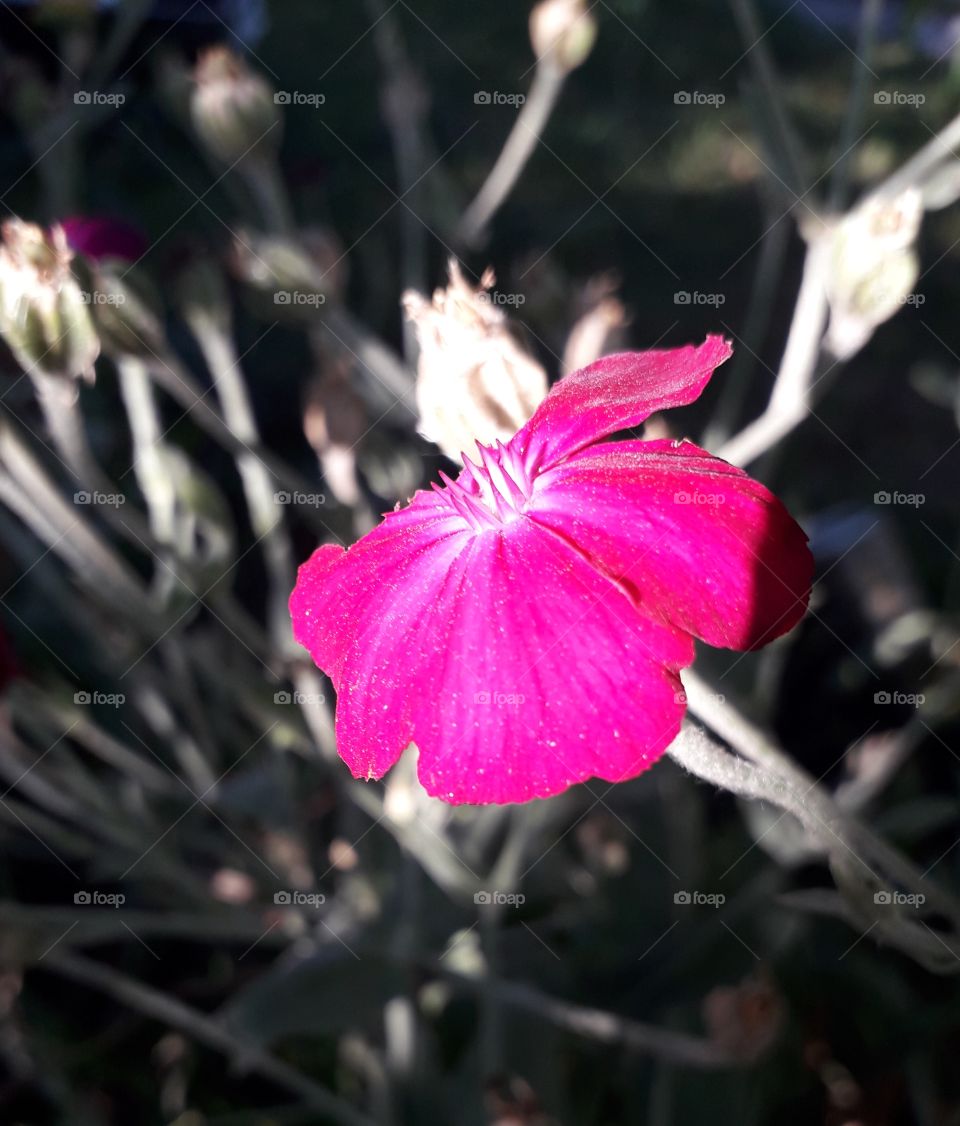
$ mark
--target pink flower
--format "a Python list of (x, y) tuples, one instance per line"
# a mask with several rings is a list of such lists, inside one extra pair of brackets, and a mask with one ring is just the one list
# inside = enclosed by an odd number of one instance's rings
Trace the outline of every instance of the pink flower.
[(61, 224), (66, 234), (69, 245), (76, 252), (93, 262), (98, 262), (104, 259), (114, 259), (132, 263), (138, 261), (146, 252), (149, 245), (145, 235), (137, 228), (120, 220), (90, 216), (74, 216), (63, 220)]
[(678, 672), (694, 660), (694, 635), (717, 647), (755, 649), (792, 628), (805, 613), (813, 564), (803, 532), (771, 492), (741, 471), (687, 442), (600, 441), (654, 413), (694, 401), (732, 349), (721, 337), (709, 337), (701, 347), (611, 355), (559, 381), (528, 422), (506, 445), (479, 448), (479, 465), (467, 461), (458, 479), (421, 493), (349, 549), (322, 545), (302, 567), (290, 602), (295, 634), (338, 692), (336, 723), (339, 751), (356, 778), (381, 778), (412, 741), (419, 747), (419, 779), (429, 793), (454, 804), (521, 801), (552, 795), (593, 776), (615, 782), (636, 776), (655, 761), (677, 734), (686, 707)]

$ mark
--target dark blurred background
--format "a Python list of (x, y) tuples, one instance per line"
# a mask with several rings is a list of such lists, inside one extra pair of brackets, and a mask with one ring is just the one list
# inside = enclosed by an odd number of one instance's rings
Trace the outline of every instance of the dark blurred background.
[[(574, 328), (606, 295), (619, 303), (608, 347), (668, 347), (723, 332), (736, 352), (696, 405), (657, 424), (716, 448), (764, 410), (791, 326), (810, 221), (835, 222), (960, 112), (960, 10), (945, 3), (598, 0), (593, 50), (569, 75), (528, 164), (481, 238), (462, 240), (457, 223), (499, 155), (536, 73), (525, 4), (453, 5), (438, 0), (0, 3), (0, 203), (5, 214), (44, 225), (74, 217), (105, 218), (133, 232), (130, 278), (150, 294), (138, 360), (153, 378), (181, 540), (158, 554), (140, 548), (105, 511), (55, 509), (85, 486), (12, 351), (0, 356), (3, 425), (44, 469), (46, 483), (18, 509), (4, 484), (0, 532), (0, 616), (4, 630), (0, 818), (0, 1122), (30, 1126), (253, 1126), (337, 1122), (694, 1126), (713, 1119), (745, 1126), (948, 1126), (960, 1124), (960, 961), (948, 942), (940, 973), (853, 923), (833, 889), (843, 878), (778, 810), (698, 784), (669, 761), (624, 786), (596, 785), (517, 809), (451, 810), (421, 795), (405, 765), (384, 786), (353, 783), (332, 746), (330, 690), (271, 629), (268, 559), (238, 471), (243, 456), (203, 423), (197, 397), (219, 409), (216, 361), (188, 312), (209, 301), (247, 388), (263, 446), (290, 470), (281, 484), (325, 499), (284, 509), (291, 561), (299, 564), (322, 538), (351, 539), (450, 464), (422, 438), (379, 378), (415, 369), (416, 349), (399, 304), (408, 287), (430, 295), (457, 256), (473, 285), (491, 264), (516, 336), (556, 379)], [(919, 276), (898, 309), (843, 363), (821, 357), (814, 410), (749, 468), (786, 500), (810, 534), (819, 569), (811, 615), (786, 642), (760, 654), (702, 653), (702, 674), (860, 817), (948, 890), (960, 881), (958, 734), (960, 209), (928, 209), (917, 240)], [(196, 66), (220, 44), (281, 95), (267, 174), (216, 154), (195, 121)], [(94, 461), (127, 498), (117, 512), (151, 508), (124, 405), (137, 370), (105, 345), (94, 383), (79, 385), (77, 406)], [(74, 528), (85, 520), (148, 596), (151, 617), (69, 554), (93, 550)], [(299, 282), (326, 299), (293, 313), (274, 297)], [(6, 446), (2, 483), (21, 489), (31, 474)], [(478, 888), (507, 888), (520, 903), (477, 903)], [(333, 484), (338, 450), (348, 453), (348, 486)]]

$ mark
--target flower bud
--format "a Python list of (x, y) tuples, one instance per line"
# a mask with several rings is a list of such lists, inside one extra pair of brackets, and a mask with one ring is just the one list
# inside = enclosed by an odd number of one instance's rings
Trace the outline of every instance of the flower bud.
[(837, 358), (848, 359), (869, 340), (877, 326), (893, 316), (906, 302), (919, 275), (919, 263), (913, 247), (923, 214), (922, 195), (915, 189), (909, 189), (893, 200), (869, 200), (842, 219), (831, 235), (826, 287), (830, 310), (830, 322), (825, 342)]
[(495, 279), (490, 269), (483, 276), (478, 290), (467, 284), (456, 261), (451, 261), (449, 287), (435, 291), (432, 302), (412, 290), (403, 295), (402, 303), (408, 317), (414, 322), (420, 346), (416, 393), (421, 432), (452, 459), (460, 461), (462, 452), (473, 453), (476, 440), (485, 444), (509, 440), (530, 417), (547, 392), (547, 378), (543, 368), (520, 348), (510, 331), (504, 313), (491, 301), (488, 292)]
[(0, 249), (0, 333), (24, 369), (66, 379), (84, 378), (92, 382), (94, 375), (93, 365), (101, 350), (90, 311), (89, 295), (84, 294), (71, 272), (72, 254), (62, 227), (55, 225), (47, 231), (34, 224), (12, 219), (3, 223)]
[(336, 297), (345, 283), (344, 254), (334, 236), (319, 228), (309, 228), (298, 233), (296, 242), (284, 236), (243, 231), (234, 241), (230, 264), (235, 275), (248, 286), (270, 296), (277, 316), (300, 321), (313, 318), (328, 296)]
[(324, 375), (311, 383), (305, 404), (303, 424), (304, 434), (320, 460), (326, 482), (331, 492), (341, 504), (352, 507), (360, 502), (361, 492), (356, 471), (356, 449), (370, 428), (368, 413), (364, 402), (351, 386), (349, 366), (332, 362)]
[(135, 264), (146, 252), (149, 243), (139, 230), (112, 219), (81, 217), (74, 217), (62, 223), (71, 248), (75, 252), (74, 269), (105, 353), (112, 356), (148, 356), (162, 349), (163, 339), (159, 299), (151, 283)]
[(242, 58), (226, 47), (216, 46), (208, 49), (200, 56), (194, 72), (195, 83), (191, 101), (191, 116), (200, 139), (210, 152), (223, 163), (232, 165), (262, 144), (275, 149), (279, 143), (281, 114), (270, 85), (262, 76), (250, 70)]
[(582, 64), (589, 55), (596, 37), (596, 23), (584, 0), (542, 0), (532, 11), (530, 19), (530, 32), (532, 45), (538, 60), (551, 63), (563, 72), (569, 72)]
[(610, 346), (618, 341), (627, 320), (626, 310), (615, 295), (616, 281), (609, 276), (600, 276), (590, 280), (581, 297), (583, 311), (571, 329), (564, 347), (561, 374), (565, 375), (587, 366), (616, 348)]

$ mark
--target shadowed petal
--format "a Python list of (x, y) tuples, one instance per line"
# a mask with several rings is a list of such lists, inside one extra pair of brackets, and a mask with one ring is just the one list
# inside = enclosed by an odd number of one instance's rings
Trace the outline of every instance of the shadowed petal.
[(657, 411), (690, 403), (698, 398), (717, 367), (732, 355), (731, 345), (720, 336), (709, 336), (702, 345), (659, 351), (621, 353), (608, 356), (558, 381), (529, 421), (509, 444), (521, 452), (528, 469), (545, 469), (569, 455), (620, 430), (637, 425)]
[(805, 613), (812, 575), (812, 561), (805, 535), (776, 497), (745, 473), (689, 443), (655, 442), (607, 443), (584, 451), (538, 478), (530, 516), (571, 543), (604, 572), (629, 585), (642, 612), (694, 634), (714, 646), (742, 649), (758, 648), (791, 629)]

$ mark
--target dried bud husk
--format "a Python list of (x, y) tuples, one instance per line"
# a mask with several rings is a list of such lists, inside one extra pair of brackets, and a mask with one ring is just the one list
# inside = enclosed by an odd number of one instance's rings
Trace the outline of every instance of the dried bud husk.
[(319, 307), (325, 304), (328, 295), (336, 297), (344, 283), (344, 256), (336, 237), (320, 228), (311, 228), (298, 233), (298, 243), (283, 235), (267, 235), (244, 231), (234, 239), (231, 256), (232, 271), (240, 281), (270, 297), (276, 316), (294, 320), (313, 319)]
[(157, 354), (164, 346), (160, 299), (151, 282), (144, 273), (125, 260), (114, 258), (103, 258), (96, 262), (87, 262), (79, 256), (75, 262), (76, 273), (82, 286), (84, 299), (88, 304), (104, 353), (114, 358), (125, 356), (149, 357)]
[(223, 45), (208, 48), (199, 58), (194, 73), (194, 87), (191, 100), (191, 116), (199, 137), (210, 153), (224, 163), (231, 165), (262, 147), (275, 150), (279, 144), (282, 115), (271, 86), (262, 76), (252, 71), (241, 57)]
[(847, 360), (869, 340), (877, 326), (893, 316), (909, 299), (919, 273), (919, 263), (914, 247), (923, 213), (922, 195), (917, 189), (909, 189), (893, 200), (869, 200), (844, 218), (832, 232), (826, 283), (830, 314), (826, 343), (836, 357)]
[(357, 506), (362, 496), (356, 469), (356, 449), (370, 426), (365, 403), (351, 386), (349, 365), (332, 361), (330, 368), (310, 385), (305, 404), (303, 426), (305, 436), (317, 455), (330, 491), (339, 502), (349, 507)]
[(533, 49), (539, 61), (550, 63), (565, 73), (581, 65), (589, 55), (596, 37), (596, 23), (584, 0), (542, 0), (532, 11), (530, 19), (530, 33)]
[(48, 230), (16, 218), (3, 223), (0, 250), (0, 333), (25, 371), (67, 379), (83, 378), (91, 382), (94, 377), (94, 363), (101, 350), (90, 310), (89, 295), (84, 293), (71, 271), (73, 256), (61, 226), (55, 225)]
[(746, 979), (735, 986), (718, 986), (709, 992), (703, 1001), (703, 1014), (710, 1038), (716, 1045), (738, 1059), (751, 1062), (760, 1058), (771, 1048), (782, 1031), (785, 1015), (785, 1003), (773, 983), (764, 974)]
[(466, 282), (456, 261), (450, 261), (450, 285), (434, 292), (432, 303), (412, 290), (403, 295), (402, 303), (408, 317), (414, 322), (420, 346), (416, 393), (421, 432), (454, 461), (474, 452), (475, 441), (485, 444), (508, 440), (526, 423), (547, 393), (547, 376), (540, 364), (524, 352), (511, 334), (505, 315), (487, 296), (495, 277), (490, 269), (483, 275), (479, 289)]
[(564, 348), (561, 374), (565, 375), (587, 366), (614, 349), (621, 330), (626, 324), (626, 312), (621, 302), (615, 297), (616, 283), (611, 277), (602, 276), (590, 280), (585, 288), (582, 301), (583, 310), (570, 332)]

